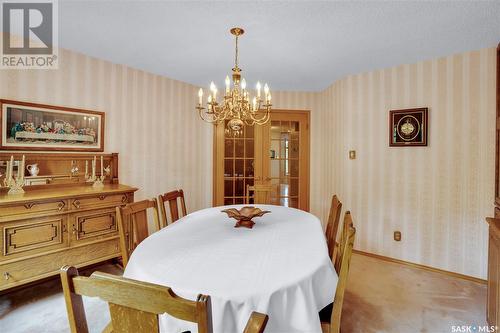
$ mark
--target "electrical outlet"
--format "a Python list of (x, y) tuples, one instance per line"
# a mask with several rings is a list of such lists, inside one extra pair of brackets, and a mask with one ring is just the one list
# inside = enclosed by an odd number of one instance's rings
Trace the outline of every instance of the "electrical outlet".
[(401, 232), (399, 231), (394, 231), (394, 240), (399, 242), (400, 240), (401, 242)]
[(349, 150), (349, 157), (351, 160), (356, 159), (356, 152), (355, 150), (351, 150), (350, 152)]

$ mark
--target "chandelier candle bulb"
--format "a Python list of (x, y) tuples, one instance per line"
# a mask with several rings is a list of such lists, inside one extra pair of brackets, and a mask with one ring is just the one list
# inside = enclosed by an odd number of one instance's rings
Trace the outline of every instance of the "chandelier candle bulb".
[(241, 84), (241, 87), (244, 91), (246, 88), (246, 81), (243, 77)]
[(198, 92), (199, 101), (199, 105), (201, 106), (203, 101), (202, 102), (203, 94), (203, 90), (201, 87)]
[(226, 93), (227, 95), (230, 91), (230, 80), (229, 76), (226, 76), (225, 81), (226, 89)]

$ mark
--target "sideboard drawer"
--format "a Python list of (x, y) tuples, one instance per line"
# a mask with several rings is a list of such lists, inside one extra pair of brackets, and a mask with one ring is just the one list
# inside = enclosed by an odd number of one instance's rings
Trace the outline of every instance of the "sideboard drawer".
[(44, 251), (48, 251), (66, 247), (68, 246), (67, 236), (66, 232), (67, 226), (67, 215), (56, 215), (54, 216), (42, 217), (35, 219), (29, 219), (3, 223), (0, 224), (0, 231), (2, 235), (0, 242), (2, 249), (2, 257), (0, 257), (0, 261), (12, 259), (19, 256), (26, 256)]
[(117, 225), (115, 209), (109, 208), (108, 209), (96, 210), (77, 213), (71, 215), (71, 224), (72, 232), (74, 236), (72, 240), (79, 241), (94, 240), (100, 238), (115, 236), (117, 235), (118, 227)]
[(55, 201), (47, 201), (39, 202), (35, 201), (22, 204), (15, 205), (9, 206), (4, 206), (0, 207), (0, 220), (4, 221), (16, 216), (33, 215), (38, 215), (43, 214), (63, 212), (67, 210), (66, 200), (57, 200)]
[(120, 205), (124, 205), (128, 202), (128, 198), (126, 194), (113, 194), (111, 195), (103, 195), (96, 197), (89, 197), (79, 198), (71, 200), (71, 209), (91, 209), (109, 207), (115, 207)]
[(60, 268), (65, 265), (71, 265), (80, 267), (115, 257), (119, 255), (119, 244), (118, 239), (114, 239), (86, 246), (82, 246), (66, 250), (22, 260), (7, 264), (0, 264), (0, 290), (6, 289), (19, 284), (26, 283), (46, 277), (59, 274)]

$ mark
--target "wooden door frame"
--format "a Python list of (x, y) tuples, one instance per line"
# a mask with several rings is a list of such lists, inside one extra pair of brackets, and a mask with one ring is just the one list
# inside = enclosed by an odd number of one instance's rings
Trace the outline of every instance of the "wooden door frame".
[[(224, 126), (218, 125), (214, 126), (213, 137), (213, 149), (212, 178), (213, 176), (212, 185), (212, 206), (216, 206), (217, 196), (217, 170), (223, 168), (223, 163), (224, 159), (218, 158), (220, 153), (224, 151), (223, 140), (218, 140), (218, 135), (224, 135)], [(306, 115), (308, 125), (306, 129), (307, 146), (306, 153), (307, 160), (306, 169), (306, 193), (307, 201), (305, 210), (309, 211), (310, 207), (310, 165), (311, 161), (310, 156), (311, 139), (310, 132), (310, 127), (311, 121), (310, 110), (306, 110), (300, 109), (301, 110), (289, 109), (272, 109), (271, 113), (283, 113), (288, 114), (293, 113)], [(257, 139), (257, 130), (254, 137)], [(253, 126), (259, 126), (258, 124)], [(222, 165), (217, 165), (218, 163)]]

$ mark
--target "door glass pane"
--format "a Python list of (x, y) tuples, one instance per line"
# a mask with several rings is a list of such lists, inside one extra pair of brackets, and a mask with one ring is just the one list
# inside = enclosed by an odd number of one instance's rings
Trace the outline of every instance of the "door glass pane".
[(233, 199), (231, 198), (224, 198), (224, 205), (232, 205), (233, 203)]
[(230, 139), (226, 139), (225, 142), (225, 157), (233, 157), (234, 155), (234, 140)]
[(233, 177), (234, 173), (233, 168), (233, 159), (225, 159), (224, 162), (224, 177)]
[(244, 160), (242, 159), (236, 159), (235, 162), (235, 174), (234, 172), (235, 177), (244, 177)]
[(290, 196), (298, 196), (299, 190), (299, 180), (297, 179), (291, 179), (290, 182), (290, 188), (289, 190)]
[(289, 143), (289, 157), (292, 158), (298, 159), (299, 157), (299, 141), (297, 140), (291, 140)]
[(298, 198), (290, 198), (289, 201), (289, 206), (287, 207), (298, 208), (299, 208), (299, 202)]
[(278, 121), (272, 121), (271, 124), (271, 139), (280, 139), (281, 130), (280, 126), (280, 122)]
[(280, 160), (271, 160), (270, 163), (270, 177), (273, 178), (279, 178), (280, 176), (280, 165), (279, 167)]
[(245, 142), (245, 157), (248, 158), (253, 158), (254, 156), (254, 140), (252, 139), (246, 139)]
[(224, 180), (224, 192), (225, 196), (232, 197), (233, 195), (233, 180)]
[(242, 197), (245, 195), (244, 188), (244, 179), (237, 179), (235, 182), (235, 196), (238, 197)]
[(279, 158), (280, 150), (280, 141), (278, 140), (271, 140), (270, 155), (269, 157), (273, 159), (275, 158)]
[(235, 157), (244, 157), (244, 140), (242, 139), (235, 139)]
[(245, 177), (254, 177), (254, 161), (251, 159), (246, 159), (245, 162)]
[(290, 130), (291, 130), (290, 135), (291, 133), (291, 140), (299, 140), (299, 122), (293, 122), (292, 120)]
[(298, 177), (299, 175), (299, 160), (290, 160), (290, 176), (293, 177)]

